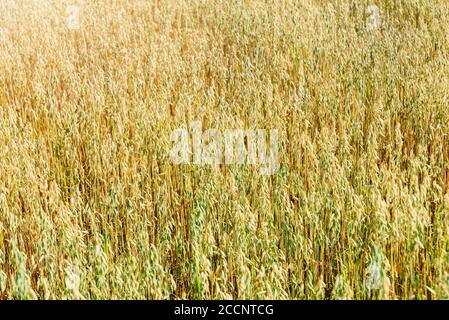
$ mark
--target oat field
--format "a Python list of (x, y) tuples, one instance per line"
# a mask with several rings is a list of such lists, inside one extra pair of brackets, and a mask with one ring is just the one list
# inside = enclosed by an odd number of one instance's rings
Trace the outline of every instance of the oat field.
[[(0, 5), (0, 299), (449, 299), (449, 4), (448, 0), (102, 0), (1, 0)], [(172, 131), (197, 121), (203, 130), (251, 129), (278, 130), (278, 168), (272, 175), (261, 175), (256, 165), (224, 163), (173, 163), (170, 157)]]

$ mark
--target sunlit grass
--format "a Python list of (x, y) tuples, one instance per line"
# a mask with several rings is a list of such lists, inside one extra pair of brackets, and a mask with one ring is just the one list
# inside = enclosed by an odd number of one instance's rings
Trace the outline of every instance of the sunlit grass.
[[(211, 299), (406, 299), (449, 298), (449, 4), (442, 0), (395, 0), (361, 1), (342, 0), (226, 1), (125, 0), (121, 1), (5, 0), (0, 2), (0, 296), (5, 299), (124, 299), (206, 298)], [(205, 128), (279, 129), (279, 170), (272, 176), (260, 176), (257, 168), (241, 165), (173, 165), (169, 157), (171, 131), (200, 120)], [(80, 6), (80, 29), (66, 28), (67, 6)], [(377, 7), (379, 17), (373, 25), (369, 5)]]

